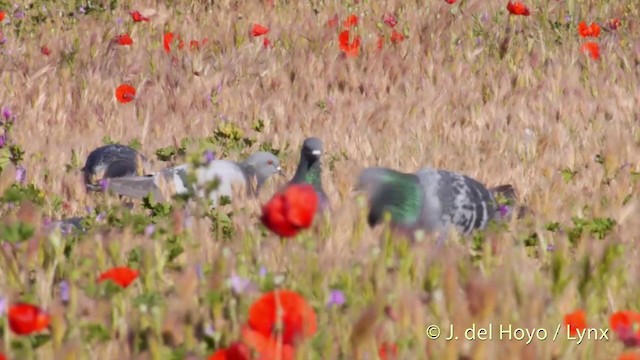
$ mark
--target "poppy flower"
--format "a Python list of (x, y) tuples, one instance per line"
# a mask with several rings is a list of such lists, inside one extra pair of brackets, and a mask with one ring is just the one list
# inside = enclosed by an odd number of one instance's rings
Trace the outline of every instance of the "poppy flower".
[(291, 345), (280, 343), (275, 338), (266, 336), (259, 332), (252, 330), (249, 326), (244, 326), (241, 331), (242, 333), (243, 341), (247, 344), (260, 356), (258, 359), (263, 360), (295, 360), (295, 350)]
[(117, 35), (114, 40), (117, 44), (125, 46), (132, 45), (133, 43), (133, 41), (131, 37), (127, 34), (120, 34), (122, 35)]
[(350, 34), (349, 30), (343, 30), (339, 35), (339, 43), (340, 49), (344, 52), (347, 57), (357, 57), (359, 53), (360, 45), (360, 37), (356, 36), (352, 42), (349, 42), (350, 38)]
[(170, 46), (173, 41), (174, 35), (172, 32), (168, 32), (164, 34), (163, 39), (163, 46), (166, 53), (170, 53), (171, 49), (171, 47)]
[(268, 48), (271, 44), (271, 40), (270, 42), (269, 38), (265, 37), (263, 40), (263, 47), (266, 48)]
[(632, 311), (619, 311), (612, 314), (609, 319), (610, 327), (617, 335), (621, 342), (622, 342), (627, 346), (640, 346), (640, 314)]
[(46, 46), (42, 46), (40, 50), (40, 51), (43, 55), (48, 56), (51, 54), (51, 50)]
[(344, 27), (347, 29), (354, 27), (358, 25), (358, 17), (354, 14), (350, 14), (344, 22)]
[(575, 312), (564, 315), (564, 323), (567, 327), (569, 332), (572, 336), (577, 336), (578, 332), (587, 328), (585, 313), (583, 310), (576, 310)]
[(99, 276), (98, 281), (99, 283), (106, 280), (111, 280), (122, 288), (126, 288), (138, 277), (139, 273), (137, 270), (132, 269), (128, 267), (116, 267), (108, 270), (104, 272)]
[(269, 32), (269, 29), (259, 24), (254, 24), (251, 31), (251, 35), (254, 37), (265, 35)]
[(595, 38), (599, 37), (601, 30), (599, 25), (595, 23), (591, 23), (588, 27), (586, 23), (587, 22), (581, 21), (578, 25), (578, 32), (581, 37), (595, 37)]
[(130, 14), (134, 22), (148, 22), (149, 20), (150, 19), (144, 16), (138, 11), (132, 11), (134, 12), (130, 12)]
[(384, 40), (384, 36), (382, 35), (378, 35), (378, 38), (376, 44), (377, 49), (380, 50), (383, 48)]
[(520, 1), (514, 1), (516, 2), (509, 1), (507, 5), (507, 9), (510, 13), (514, 15), (529, 16), (530, 12), (527, 6), (526, 6)]
[(250, 360), (251, 358), (249, 350), (243, 343), (235, 342), (227, 348), (221, 349), (217, 351), (207, 359), (210, 360)]
[(290, 237), (294, 236), (302, 229), (310, 227), (318, 207), (319, 199), (313, 187), (308, 184), (294, 184), (289, 186), (283, 191), (275, 194), (263, 208), (262, 211), (261, 221), (266, 227), (280, 236), (285, 237)]
[(620, 19), (616, 18), (615, 18), (608, 20), (608, 25), (611, 30), (616, 30), (621, 26), (621, 22)]
[(589, 41), (583, 44), (582, 45), (580, 49), (582, 53), (588, 54), (592, 59), (597, 60), (600, 58), (600, 54), (599, 47), (598, 43)]
[(134, 100), (135, 98), (136, 93), (136, 89), (132, 86), (128, 84), (122, 84), (116, 88), (115, 92), (115, 96), (117, 100), (121, 103), (128, 103)]
[(383, 17), (383, 22), (388, 26), (392, 28), (394, 28), (397, 24), (398, 22), (395, 16), (391, 14), (385, 14)]
[(196, 40), (191, 40), (190, 43), (189, 48), (190, 46), (190, 50), (199, 50), (200, 46), (199, 47), (199, 42)]
[(398, 43), (402, 42), (405, 38), (404, 35), (399, 32), (395, 30), (393, 30), (390, 39), (392, 43)]
[(38, 307), (34, 305), (25, 303), (19, 303), (10, 306), (7, 314), (10, 328), (16, 335), (28, 335), (34, 333), (40, 332), (48, 327), (51, 319), (49, 314)]
[(248, 318), (247, 323), (250, 329), (258, 333), (267, 338), (278, 338), (274, 331), (280, 331), (282, 343), (288, 345), (295, 346), (298, 341), (314, 335), (317, 329), (317, 324), (316, 315), (313, 309), (302, 296), (295, 292), (290, 290), (275, 290), (265, 294), (252, 304), (248, 312)]
[(630, 352), (625, 352), (619, 355), (620, 356), (616, 359), (619, 360), (640, 360), (640, 352), (634, 351), (628, 351)]
[(397, 359), (397, 344), (393, 343), (384, 342), (379, 348), (379, 350), (378, 354), (381, 360), (388, 360)]
[(337, 26), (339, 19), (338, 15), (336, 13), (332, 18), (327, 21), (327, 25), (329, 28), (333, 28)]
[(6, 15), (4, 11), (0, 11), (0, 21), (3, 21)]
[(447, 2), (449, 4), (455, 4), (456, 0), (445, 0), (445, 2)]

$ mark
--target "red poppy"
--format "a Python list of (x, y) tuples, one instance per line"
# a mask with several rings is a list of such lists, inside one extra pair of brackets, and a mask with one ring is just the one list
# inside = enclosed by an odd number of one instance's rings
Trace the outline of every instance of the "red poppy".
[(514, 1), (516, 2), (509, 1), (507, 5), (507, 9), (511, 14), (516, 15), (529, 16), (530, 12), (527, 6), (526, 6), (520, 1)]
[(117, 44), (125, 46), (132, 45), (133, 43), (133, 41), (131, 37), (127, 34), (120, 34), (122, 35), (117, 35), (114, 40)]
[(199, 42), (196, 40), (191, 40), (189, 46), (190, 50), (199, 50), (200, 46), (199, 47)]
[(294, 346), (301, 340), (314, 335), (317, 329), (317, 324), (316, 315), (312, 307), (310, 307), (304, 298), (296, 292), (289, 290), (275, 290), (265, 294), (252, 304), (249, 310), (248, 318), (247, 322), (250, 329), (268, 338), (278, 339), (278, 334), (273, 332), (279, 330), (283, 344)]
[(46, 45), (41, 47), (40, 51), (43, 55), (48, 56), (51, 54), (51, 51)]
[(390, 39), (392, 43), (398, 43), (402, 42), (405, 38), (404, 35), (399, 32), (395, 30), (393, 30)]
[(359, 53), (360, 45), (360, 37), (356, 36), (352, 42), (349, 42), (350, 38), (350, 34), (349, 30), (343, 30), (339, 35), (339, 43), (340, 49), (344, 52), (347, 57), (357, 57)]
[(597, 60), (600, 58), (600, 54), (599, 47), (598, 43), (592, 42), (591, 41), (583, 44), (582, 45), (580, 49), (582, 53), (586, 53), (587, 54), (593, 59)]
[(628, 352), (621, 353), (617, 359), (618, 360), (640, 360), (640, 352), (634, 351), (628, 351)]
[(254, 24), (251, 31), (251, 35), (254, 37), (265, 35), (269, 32), (269, 29), (259, 24)]
[(8, 358), (2, 353), (0, 353), (0, 360), (8, 360)]
[(456, 0), (445, 0), (445, 2), (447, 2), (449, 4), (455, 4)]
[(134, 22), (142, 22), (142, 21), (146, 22), (150, 21), (148, 20), (150, 19), (144, 16), (138, 11), (132, 11), (134, 12), (130, 12), (130, 14)]
[(318, 207), (319, 200), (317, 194), (312, 186), (308, 184), (294, 184), (287, 187), (284, 191), (276, 193), (262, 209), (261, 221), (266, 227), (280, 236), (285, 237), (290, 237), (294, 236), (302, 229), (310, 227)]
[(98, 279), (98, 283), (107, 280), (111, 280), (122, 288), (126, 288), (138, 277), (139, 273), (137, 270), (126, 267), (116, 267), (108, 270), (102, 273)]
[(578, 332), (587, 328), (586, 318), (584, 310), (576, 310), (575, 312), (564, 315), (564, 324), (569, 328), (569, 333), (573, 336), (577, 336)]
[(178, 46), (179, 49), (183, 49), (184, 47), (184, 41), (182, 39), (178, 38), (179, 41)]
[(263, 44), (264, 48), (268, 48), (271, 44), (271, 40), (270, 42), (269, 38), (265, 37), (263, 40)]
[(354, 14), (350, 14), (344, 22), (344, 27), (347, 29), (354, 27), (358, 25), (358, 17)]
[(640, 346), (640, 314), (632, 311), (618, 311), (610, 316), (609, 322), (611, 330), (615, 332), (620, 340), (627, 346)]
[(249, 326), (245, 326), (241, 329), (242, 333), (243, 341), (249, 345), (259, 355), (258, 360), (295, 360), (295, 350), (291, 345), (280, 343), (273, 337), (268, 337), (257, 331), (251, 330)]
[(384, 36), (380, 34), (378, 37), (376, 45), (377, 49), (380, 50), (383, 48), (384, 40)]
[(122, 84), (116, 88), (115, 92), (115, 96), (117, 100), (121, 103), (128, 103), (134, 100), (135, 98), (136, 93), (136, 89), (132, 86), (128, 84)]
[(339, 19), (338, 15), (336, 13), (332, 18), (328, 20), (327, 25), (329, 28), (333, 28), (337, 26)]
[(227, 348), (221, 349), (217, 351), (208, 358), (208, 360), (250, 360), (251, 358), (249, 349), (243, 343), (235, 342)]
[(0, 11), (0, 21), (3, 21), (6, 15), (4, 11)]
[(163, 46), (166, 53), (170, 53), (171, 51), (171, 45), (173, 41), (174, 37), (174, 36), (173, 32), (168, 32), (164, 34), (163, 39)]
[(383, 17), (383, 22), (388, 26), (392, 28), (394, 28), (397, 24), (398, 22), (395, 16), (391, 14), (385, 14)]
[(384, 342), (379, 348), (379, 352), (378, 354), (381, 360), (388, 360), (397, 359), (397, 344), (393, 343)]
[(601, 30), (599, 25), (595, 23), (591, 23), (591, 25), (587, 26), (586, 22), (582, 21), (578, 24), (578, 32), (581, 37), (595, 37), (595, 38), (599, 37)]
[(615, 18), (608, 20), (608, 25), (611, 30), (616, 30), (621, 26), (621, 22), (620, 19), (616, 18)]
[(28, 335), (34, 333), (40, 332), (48, 327), (51, 319), (49, 314), (38, 307), (34, 305), (25, 303), (19, 303), (10, 306), (8, 310), (8, 319), (10, 328), (16, 335)]

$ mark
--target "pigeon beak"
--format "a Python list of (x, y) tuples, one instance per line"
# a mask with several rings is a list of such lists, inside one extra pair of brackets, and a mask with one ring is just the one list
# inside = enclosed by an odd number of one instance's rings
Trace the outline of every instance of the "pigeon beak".
[(278, 173), (280, 176), (284, 176), (285, 174), (283, 172), (281, 167), (279, 165), (276, 169)]
[(314, 150), (313, 149), (312, 154), (316, 156), (320, 156), (322, 153), (322, 151), (320, 150)]

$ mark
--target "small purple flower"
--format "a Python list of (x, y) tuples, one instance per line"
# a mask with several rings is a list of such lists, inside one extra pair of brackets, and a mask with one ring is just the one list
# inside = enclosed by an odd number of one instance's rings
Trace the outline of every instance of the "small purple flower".
[(263, 278), (267, 275), (267, 269), (263, 266), (261, 266), (259, 270), (259, 276)]
[(216, 91), (217, 89), (217, 93), (221, 93), (221, 92), (223, 88), (223, 82), (220, 82), (218, 85)]
[(26, 169), (23, 167), (19, 165), (18, 167), (17, 165), (16, 172), (15, 181), (22, 185), (25, 182), (26, 178)]
[(69, 285), (67, 281), (61, 281), (59, 284), (60, 297), (63, 303), (67, 303), (68, 302), (70, 298), (69, 289)]
[(81, 6), (80, 6), (78, 10), (80, 12), (78, 13), (85, 14), (86, 12), (86, 11), (85, 7)]
[(509, 210), (509, 207), (505, 205), (500, 205), (499, 208), (499, 210), (501, 217), (505, 217), (507, 214)]
[(327, 302), (327, 306), (330, 307), (335, 306), (339, 306), (343, 305), (346, 301), (346, 298), (344, 294), (341, 290), (337, 290), (335, 289), (330, 291), (329, 298)]
[(551, 244), (548, 244), (547, 247), (547, 251), (551, 252), (554, 251), (555, 251), (555, 246)]
[(2, 114), (5, 119), (5, 120), (9, 120), (12, 116), (12, 113), (9, 107), (4, 107), (2, 111)]
[(4, 45), (6, 43), (7, 39), (5, 37), (1, 37), (3, 38), (0, 38), (0, 45)]
[(481, 22), (486, 23), (489, 19), (489, 14), (486, 12), (484, 12), (481, 16), (480, 18)]
[(201, 264), (197, 264), (195, 268), (196, 268), (196, 273), (199, 280), (202, 280), (204, 278), (204, 274), (203, 269)]
[(24, 11), (18, 11), (14, 16), (16, 19), (21, 20), (25, 17), (25, 15)]
[(96, 220), (97, 222), (101, 222), (106, 218), (106, 214), (103, 212), (102, 212), (97, 215)]
[(477, 37), (476, 39), (476, 43), (478, 46), (482, 45), (482, 39), (481, 37)]
[(247, 290), (249, 290), (252, 285), (251, 281), (248, 279), (243, 278), (233, 273), (230, 277), (229, 279), (231, 287), (234, 293), (238, 295), (241, 294)]
[(153, 235), (155, 231), (155, 226), (154, 224), (150, 224), (146, 226), (144, 232), (145, 236), (149, 237)]
[(4, 147), (6, 143), (6, 135), (2, 134), (4, 135), (0, 135), (0, 149)]
[(6, 298), (4, 297), (0, 297), (0, 316), (3, 316), (6, 312), (8, 303)]
[(52, 219), (49, 217), (45, 217), (43, 220), (43, 226), (47, 227), (52, 224)]
[(99, 181), (99, 185), (102, 191), (105, 192), (108, 190), (109, 184), (109, 180), (108, 178), (104, 178)]
[(88, 214), (92, 214), (93, 212), (93, 208), (91, 206), (87, 206), (86, 205), (85, 210), (87, 213)]
[(215, 329), (212, 324), (205, 324), (207, 325), (203, 325), (203, 330), (204, 334), (210, 337), (214, 337), (215, 333)]
[(205, 163), (208, 164), (215, 159), (216, 154), (210, 150), (205, 150), (203, 155)]
[(123, 18), (118, 18), (116, 21), (116, 22), (118, 25), (122, 25), (124, 21)]
[(565, 22), (569, 23), (570, 22), (572, 21), (572, 17), (569, 15), (568, 15), (564, 17)]

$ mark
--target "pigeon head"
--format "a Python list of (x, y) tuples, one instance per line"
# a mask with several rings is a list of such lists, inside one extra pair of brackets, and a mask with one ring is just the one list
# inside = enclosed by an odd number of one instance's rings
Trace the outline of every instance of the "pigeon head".
[(310, 137), (305, 139), (303, 143), (302, 149), (302, 153), (301, 155), (307, 159), (309, 163), (313, 163), (320, 158), (323, 152), (323, 145), (322, 141), (318, 138), (314, 137)]
[(356, 185), (353, 191), (362, 191), (366, 193), (370, 197), (379, 192), (382, 188), (385, 183), (385, 179), (390, 178), (392, 170), (384, 168), (368, 168), (363, 170), (360, 174)]
[(282, 170), (279, 159), (273, 154), (269, 152), (256, 152), (244, 161), (244, 164), (252, 168), (253, 171), (257, 178), (258, 186), (261, 186), (267, 179), (273, 175), (278, 174), (282, 174)]

